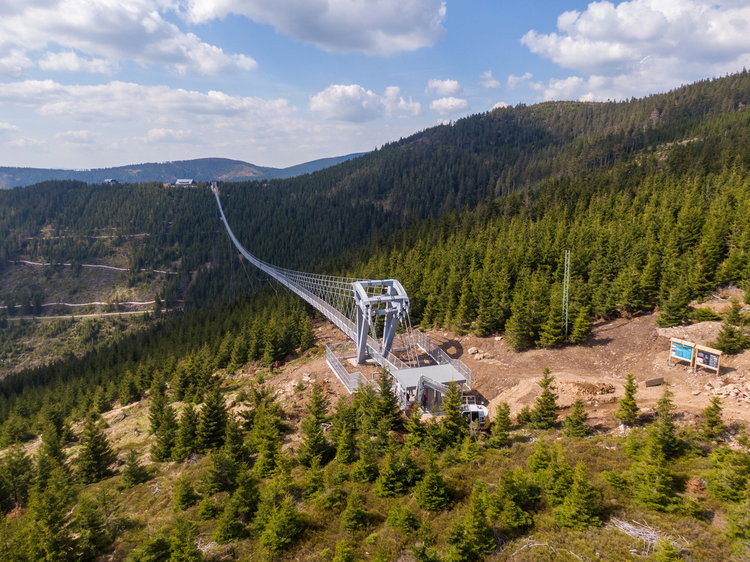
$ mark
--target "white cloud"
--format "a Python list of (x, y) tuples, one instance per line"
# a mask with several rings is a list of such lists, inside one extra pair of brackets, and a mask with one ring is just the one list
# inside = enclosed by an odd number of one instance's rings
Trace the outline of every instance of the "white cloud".
[(309, 106), (312, 111), (319, 112), (329, 119), (359, 123), (372, 120), (385, 115), (391, 116), (406, 115), (418, 115), (421, 110), (421, 105), (411, 100), (405, 100), (401, 95), (400, 88), (393, 86), (386, 88), (384, 97), (379, 95), (356, 84), (350, 85), (332, 85), (311, 97)]
[[(178, 8), (175, 0), (96, 0), (24, 0), (24, 2), (9, 2), (4, 6), (0, 20), (0, 72), (17, 77), (30, 65), (30, 59), (42, 50), (62, 48), (63, 53), (42, 54), (39, 64), (44, 69), (95, 72), (108, 71), (114, 61), (131, 60), (141, 64), (160, 64), (180, 73), (215, 74), (240, 70), (250, 70), (258, 66), (252, 58), (243, 54), (227, 54), (222, 49), (204, 42), (193, 33), (185, 33), (163, 16)], [(3, 63), (3, 52), (14, 54), (16, 65)]]
[(497, 102), (497, 103), (493, 105), (492, 110), (510, 107), (510, 104), (500, 101), (502, 102)]
[(558, 16), (556, 32), (546, 34), (531, 30), (521, 40), (531, 51), (579, 74), (536, 85), (545, 99), (572, 97), (580, 99), (620, 99), (665, 90), (696, 79), (740, 70), (750, 59), (750, 3), (730, 0), (629, 0), (617, 4), (607, 1), (591, 2), (585, 11), (567, 11)]
[(9, 48), (3, 49), (2, 41), (0, 38), (0, 75), (10, 76), (16, 78), (22, 76), (25, 70), (33, 66), (33, 61), (27, 57), (25, 53), (22, 49), (14, 48)]
[(184, 142), (195, 138), (192, 130), (178, 130), (166, 128), (155, 128), (148, 131), (145, 136), (132, 139), (136, 142), (154, 143), (175, 142)]
[(77, 144), (89, 144), (94, 142), (94, 135), (88, 130), (70, 130), (68, 131), (63, 131), (56, 134), (56, 138), (60, 139), (66, 142)]
[(430, 108), (442, 115), (448, 115), (466, 111), (470, 108), (467, 100), (454, 97), (444, 97), (431, 102)]
[(512, 89), (516, 88), (520, 84), (531, 79), (534, 76), (529, 72), (525, 72), (524, 74), (519, 76), (510, 74), (507, 78), (508, 87)]
[(429, 80), (425, 91), (428, 93), (433, 93), (442, 96), (454, 96), (462, 93), (463, 89), (459, 82), (456, 80), (446, 80), (432, 79)]
[(404, 51), (410, 51), (435, 44), (444, 34), (443, 22), (446, 15), (446, 0), (318, 0), (187, 0), (187, 15), (192, 22), (199, 23), (222, 18), (231, 13), (245, 16), (257, 22), (271, 25), (280, 33), (332, 52), (360, 52), (373, 55), (389, 55)]
[(18, 131), (18, 127), (14, 125), (8, 123), (2, 122), (0, 122), (0, 132)]
[(96, 58), (88, 59), (81, 57), (73, 51), (66, 51), (58, 53), (49, 53), (39, 61), (39, 67), (44, 70), (57, 71), (78, 71), (94, 73), (111, 74), (114, 70), (114, 66), (111, 62), (101, 58)]
[(480, 83), (482, 87), (487, 88), (497, 88), (501, 86), (501, 82), (493, 76), (492, 71), (489, 70), (484, 72), (481, 76)]

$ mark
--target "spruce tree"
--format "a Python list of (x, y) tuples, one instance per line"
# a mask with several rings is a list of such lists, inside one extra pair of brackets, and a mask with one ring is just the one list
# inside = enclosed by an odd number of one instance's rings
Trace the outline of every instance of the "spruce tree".
[(719, 441), (723, 436), (727, 428), (722, 419), (721, 399), (717, 396), (712, 397), (709, 405), (702, 411), (703, 419), (700, 428), (700, 437), (708, 441)]
[(172, 460), (172, 452), (175, 444), (177, 427), (177, 422), (175, 417), (174, 410), (170, 405), (166, 405), (163, 410), (156, 435), (156, 439), (151, 448), (151, 460), (163, 462)]
[(367, 434), (360, 437), (359, 446), (359, 459), (353, 465), (351, 475), (352, 479), (359, 482), (372, 482), (376, 480), (379, 472), (375, 449), (375, 445)]
[(239, 464), (233, 459), (223, 450), (214, 451), (209, 454), (210, 462), (200, 479), (200, 490), (203, 495), (211, 495), (215, 493), (224, 491), (228, 492), (234, 490), (239, 472)]
[(581, 306), (574, 320), (568, 337), (568, 341), (573, 344), (581, 344), (585, 342), (592, 329), (591, 322), (590, 312), (587, 307)]
[(683, 446), (677, 435), (673, 415), (674, 405), (672, 401), (673, 393), (666, 387), (662, 396), (657, 403), (656, 411), (657, 417), (655, 421), (648, 431), (647, 439), (651, 444), (652, 447), (659, 449), (667, 460), (677, 456)]
[(624, 390), (624, 396), (620, 400), (618, 404), (618, 408), (614, 415), (622, 424), (631, 427), (637, 423), (638, 417), (638, 407), (635, 398), (637, 391), (637, 386), (634, 377), (632, 373), (628, 373)]
[(397, 397), (393, 389), (393, 378), (387, 370), (383, 369), (378, 374), (378, 392), (374, 415), (380, 420), (387, 420), (387, 424), (388, 430), (395, 431), (403, 430), (404, 425), (403, 418)]
[(7, 502), (5, 506), (5, 510), (9, 510), (16, 506), (24, 506), (27, 504), (33, 480), (33, 465), (32, 460), (28, 457), (20, 446), (13, 446), (7, 450), (6, 454), (0, 461), (0, 475), (1, 485), (5, 490)]
[(199, 498), (193, 487), (190, 479), (186, 476), (182, 476), (177, 481), (172, 492), (172, 497), (173, 511), (178, 512), (185, 510), (194, 505)]
[(569, 415), (564, 418), (563, 425), (563, 432), (567, 437), (580, 438), (589, 435), (590, 430), (586, 423), (588, 419), (588, 415), (586, 411), (585, 404), (581, 398), (577, 398), (572, 405)]
[(150, 432), (155, 435), (159, 428), (164, 410), (168, 404), (163, 385), (159, 377), (155, 377), (152, 382), (150, 392), (151, 400), (149, 412)]
[(181, 518), (177, 518), (169, 539), (170, 547), (169, 562), (201, 562), (204, 558), (201, 551), (196, 545), (197, 529), (195, 523)]
[(730, 310), (726, 315), (722, 323), (722, 326), (717, 336), (717, 340), (709, 344), (729, 355), (739, 353), (750, 345), (750, 338), (741, 326), (742, 322), (742, 318), (740, 313), (741, 309), (739, 304), (735, 299)]
[(497, 407), (492, 425), (489, 439), (487, 441), (487, 445), (494, 448), (508, 447), (511, 443), (510, 432), (512, 428), (512, 423), (510, 417), (510, 407), (507, 402), (503, 402)]
[(364, 508), (361, 496), (355, 492), (351, 492), (348, 497), (346, 506), (340, 517), (340, 524), (343, 529), (351, 532), (359, 530), (366, 526), (368, 516), (367, 512)]
[(338, 432), (336, 447), (336, 461), (340, 463), (347, 464), (354, 462), (356, 459), (355, 432), (353, 424), (345, 422)]
[(140, 400), (140, 392), (134, 379), (134, 375), (128, 370), (123, 377), (120, 384), (118, 396), (121, 405), (124, 406), (137, 401)]
[(331, 447), (323, 431), (322, 424), (327, 418), (328, 401), (320, 385), (316, 384), (312, 388), (310, 403), (308, 407), (308, 414), (303, 420), (301, 424), (302, 439), (297, 457), (300, 463), (309, 467), (313, 458), (319, 457), (324, 464), (330, 459)]
[(315, 345), (315, 339), (311, 319), (306, 313), (301, 313), (298, 328), (299, 346), (301, 351), (305, 351), (311, 348)]
[(449, 552), (449, 559), (456, 558), (463, 560), (475, 560), (495, 550), (496, 546), (493, 530), (488, 521), (486, 511), (487, 493), (483, 483), (476, 483), (473, 488), (469, 500), (469, 509), (462, 522), (460, 529), (460, 536), (458, 541), (453, 547), (452, 552)]
[(76, 462), (77, 473), (82, 482), (88, 484), (96, 482), (111, 474), (109, 467), (116, 459), (116, 454), (110, 445), (102, 429), (103, 420), (97, 415), (93, 414), (88, 417), (81, 436), (81, 450)]
[(563, 328), (562, 307), (560, 295), (553, 291), (551, 298), (548, 315), (546, 321), (541, 326), (538, 343), (539, 347), (550, 348), (557, 347), (563, 343), (564, 339)]
[(451, 492), (447, 484), (439, 471), (436, 463), (434, 459), (430, 459), (423, 479), (418, 482), (414, 490), (414, 494), (417, 505), (422, 509), (428, 511), (441, 511), (446, 509), (450, 506), (451, 500)]
[(88, 497), (81, 497), (78, 502), (74, 514), (73, 527), (77, 530), (76, 553), (80, 560), (93, 560), (111, 545), (115, 537), (106, 520), (101, 504)]
[(216, 385), (207, 395), (199, 413), (199, 419), (196, 434), (198, 445), (202, 452), (220, 448), (224, 443), (227, 419), (227, 413), (225, 407), (223, 398), (218, 387)]
[(408, 416), (406, 426), (405, 425), (406, 434), (404, 437), (404, 442), (408, 448), (417, 448), (422, 444), (426, 436), (426, 433), (424, 425), (421, 420), (422, 414), (420, 407), (415, 405)]
[(564, 527), (583, 528), (601, 525), (599, 499), (597, 491), (589, 482), (590, 478), (585, 463), (579, 462), (575, 468), (570, 489), (561, 505), (554, 509), (553, 513), (557, 524)]
[(186, 459), (192, 454), (198, 452), (197, 433), (198, 415), (192, 404), (186, 403), (183, 408), (176, 434), (175, 444), (172, 453), (172, 460), (179, 461)]
[(531, 413), (531, 426), (536, 429), (548, 429), (554, 426), (557, 419), (557, 409), (558, 411), (556, 388), (554, 385), (554, 377), (550, 376), (549, 368), (545, 368), (543, 372), (543, 378), (539, 380), (537, 384), (541, 387), (542, 391), (540, 395), (536, 400)]
[(448, 390), (443, 397), (443, 406), (444, 415), (441, 421), (441, 426), (445, 445), (455, 445), (462, 441), (464, 436), (468, 434), (468, 425), (461, 411), (462, 401), (461, 393), (455, 382), (451, 381), (449, 384)]
[(74, 540), (71, 533), (71, 527), (72, 515), (70, 511), (74, 496), (67, 473), (60, 465), (54, 465), (51, 470), (44, 489), (33, 493), (30, 500), (29, 509), (33, 525), (33, 540), (28, 543), (30, 559), (35, 560), (65, 560), (74, 558)]
[(250, 440), (257, 455), (252, 471), (259, 477), (265, 478), (271, 475), (277, 464), (277, 459), (280, 454), (281, 442), (280, 421), (277, 407), (273, 403), (269, 404), (264, 403), (256, 411), (252, 430), (250, 436)]
[(218, 520), (216, 529), (213, 535), (213, 539), (219, 543), (225, 543), (244, 538), (247, 534), (246, 525), (240, 519), (240, 514), (239, 503), (232, 495), (227, 502), (221, 515)]
[(286, 550), (292, 545), (304, 528), (304, 523), (290, 497), (285, 497), (266, 523), (265, 527), (260, 536), (259, 541), (261, 545), (271, 553), (276, 554)]
[(662, 299), (659, 316), (656, 322), (659, 327), (670, 327), (684, 324), (688, 320), (691, 296), (686, 283), (682, 282), (670, 290), (666, 299)]
[(421, 476), (421, 471), (407, 449), (400, 450), (392, 450), (387, 453), (381, 466), (379, 472), (375, 485), (375, 494), (382, 497), (390, 497), (403, 494), (415, 484)]
[(149, 471), (139, 463), (138, 454), (135, 450), (130, 450), (127, 455), (125, 464), (123, 470), (122, 487), (129, 488), (149, 480)]

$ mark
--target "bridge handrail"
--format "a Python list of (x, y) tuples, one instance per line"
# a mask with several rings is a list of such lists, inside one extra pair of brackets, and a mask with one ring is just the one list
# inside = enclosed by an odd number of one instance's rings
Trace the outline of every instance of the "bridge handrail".
[(331, 368), (350, 393), (353, 393), (355, 389), (359, 386), (361, 376), (360, 372), (349, 373), (336, 356), (330, 344), (326, 344), (326, 361)]
[(455, 368), (466, 380), (467, 386), (471, 389), (472, 381), (472, 370), (464, 363), (458, 359), (452, 358), (423, 332), (417, 328), (412, 329), (411, 335), (414, 339), (415, 343), (419, 346), (439, 364), (449, 364)]

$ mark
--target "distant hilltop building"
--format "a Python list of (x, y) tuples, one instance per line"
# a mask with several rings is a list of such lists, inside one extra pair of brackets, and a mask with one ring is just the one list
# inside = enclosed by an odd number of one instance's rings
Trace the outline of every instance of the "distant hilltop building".
[(194, 180), (191, 178), (187, 179), (179, 179), (175, 180), (174, 185), (178, 187), (189, 186), (191, 186), (195, 184)]
[(119, 182), (118, 180), (111, 178), (107, 178), (103, 180), (103, 184), (118, 184)]

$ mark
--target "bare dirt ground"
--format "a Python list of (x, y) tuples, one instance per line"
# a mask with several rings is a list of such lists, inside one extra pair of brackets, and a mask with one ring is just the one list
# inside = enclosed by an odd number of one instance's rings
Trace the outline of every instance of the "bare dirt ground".
[[(714, 339), (720, 327), (720, 322), (705, 322), (677, 328), (661, 329), (655, 326), (655, 314), (628, 319), (621, 319), (596, 325), (585, 345), (533, 350), (515, 353), (501, 337), (480, 338), (469, 335), (460, 336), (445, 330), (432, 331), (429, 335), (451, 355), (464, 361), (473, 371), (473, 387), (490, 405), (491, 413), (500, 402), (507, 401), (515, 414), (525, 405), (531, 405), (540, 391), (537, 383), (545, 367), (549, 368), (556, 381), (560, 404), (566, 408), (579, 396), (587, 402), (591, 424), (611, 428), (617, 425), (612, 415), (622, 394), (626, 375), (632, 372), (639, 384), (636, 398), (642, 412), (649, 413), (664, 391), (665, 386), (645, 387), (645, 380), (663, 377), (674, 394), (674, 401), (684, 423), (693, 423), (715, 392), (720, 392), (726, 422), (750, 423), (750, 355), (750, 351), (723, 358), (721, 376), (703, 369), (693, 373), (685, 362), (668, 364), (669, 337), (677, 337), (705, 344)], [(295, 361), (282, 367), (268, 382), (286, 403), (300, 409), (299, 416), (304, 412), (306, 393), (299, 394), (301, 387), (316, 382), (323, 384), (333, 404), (346, 390), (326, 364), (324, 355), (308, 361)], [(319, 344), (343, 341), (344, 336), (329, 324), (321, 322), (315, 327)], [(716, 391), (706, 383), (716, 386)], [(301, 395), (304, 400), (294, 400)]]

